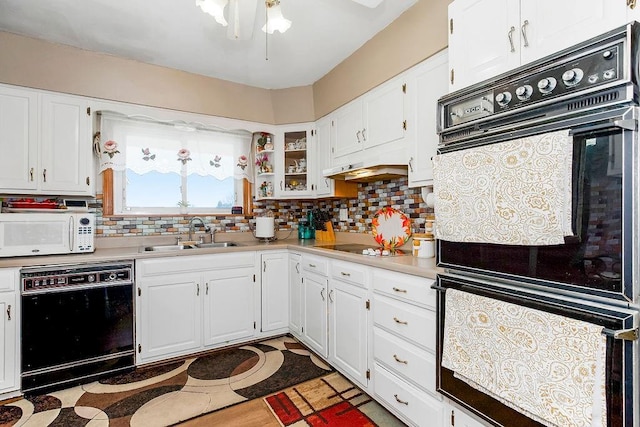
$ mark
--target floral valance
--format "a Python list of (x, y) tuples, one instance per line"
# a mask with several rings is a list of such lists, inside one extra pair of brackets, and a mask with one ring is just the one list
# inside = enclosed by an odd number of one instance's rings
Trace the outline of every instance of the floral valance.
[(253, 171), (253, 163), (250, 158), (252, 135), (248, 132), (234, 132), (181, 123), (158, 122), (145, 119), (127, 117), (101, 111), (100, 136), (96, 149), (99, 153), (100, 161), (100, 172), (110, 169), (121, 171), (128, 169), (138, 174), (142, 174), (153, 171), (163, 173), (174, 173), (182, 175), (197, 174), (203, 176), (212, 176), (220, 180), (232, 177), (239, 179), (246, 178), (252, 181)]

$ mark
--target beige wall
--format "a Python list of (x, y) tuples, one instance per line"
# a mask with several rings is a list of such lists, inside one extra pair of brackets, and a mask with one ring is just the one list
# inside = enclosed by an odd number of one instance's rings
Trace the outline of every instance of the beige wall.
[(320, 118), (378, 85), (447, 47), (447, 8), (451, 0), (420, 0), (386, 28), (371, 39), (352, 55), (319, 80), (313, 86), (314, 107), (316, 118)]
[(442, 49), (447, 45), (446, 25), (448, 0), (419, 0), (418, 3), (312, 86), (273, 90), (262, 89), (107, 55), (11, 34), (0, 31), (0, 82), (5, 83), (104, 99), (272, 124), (295, 123), (313, 121)]

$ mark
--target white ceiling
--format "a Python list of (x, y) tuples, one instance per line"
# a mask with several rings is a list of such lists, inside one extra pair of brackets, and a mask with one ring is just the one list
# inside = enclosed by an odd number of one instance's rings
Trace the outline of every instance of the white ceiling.
[(195, 0), (0, 0), (0, 30), (131, 59), (258, 87), (273, 89), (310, 85), (322, 77), (419, 0), (384, 0), (378, 7), (370, 8), (350, 0), (281, 0), (282, 14), (293, 23), (291, 27), (284, 35), (277, 32), (268, 36), (268, 60), (265, 59), (265, 33), (260, 30), (264, 24), (265, 8), (263, 0), (239, 0), (258, 2), (252, 38), (248, 40), (234, 40), (227, 38), (227, 29), (216, 23), (213, 17), (204, 13), (195, 4)]

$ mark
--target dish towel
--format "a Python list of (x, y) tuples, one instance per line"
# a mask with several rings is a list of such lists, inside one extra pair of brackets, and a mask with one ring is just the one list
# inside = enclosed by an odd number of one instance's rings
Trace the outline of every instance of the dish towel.
[(572, 426), (581, 427), (606, 425), (605, 365), (606, 359), (606, 340), (601, 326), (453, 289), (447, 289), (446, 296), (442, 366), (453, 371), (455, 376), (477, 389), (547, 426)]
[(436, 220), (435, 237), (446, 241), (525, 245), (552, 245), (564, 243), (564, 236), (572, 236), (572, 137), (564, 130), (438, 155), (434, 157), (434, 209)]

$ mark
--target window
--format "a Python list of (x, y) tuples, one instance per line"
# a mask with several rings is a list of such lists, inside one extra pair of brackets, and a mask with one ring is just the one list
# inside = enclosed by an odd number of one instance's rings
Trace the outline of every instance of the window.
[(251, 134), (247, 132), (231, 132), (188, 125), (127, 118), (103, 113), (101, 119), (101, 170), (113, 169), (113, 214), (169, 214), (181, 212), (229, 214), (232, 206), (243, 204), (244, 179), (251, 177), (251, 163), (248, 158), (250, 152)]

